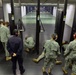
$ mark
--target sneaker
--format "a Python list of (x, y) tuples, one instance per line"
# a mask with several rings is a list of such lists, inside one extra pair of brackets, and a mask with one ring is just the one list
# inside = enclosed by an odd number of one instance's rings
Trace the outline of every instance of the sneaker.
[(43, 75), (48, 75), (47, 72), (43, 72)]
[(54, 75), (52, 73), (48, 73), (50, 75)]

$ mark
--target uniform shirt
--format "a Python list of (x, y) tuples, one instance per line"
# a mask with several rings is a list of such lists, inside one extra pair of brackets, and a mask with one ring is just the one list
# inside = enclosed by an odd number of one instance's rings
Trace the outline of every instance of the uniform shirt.
[(51, 39), (52, 40), (47, 40), (47, 41), (44, 46), (46, 52), (45, 55), (48, 59), (49, 56), (53, 58), (54, 58), (58, 57), (56, 56), (60, 54), (60, 48), (59, 44), (55, 41)]
[(51, 40), (46, 40), (44, 46), (45, 50), (46, 49), (49, 47), (50, 41)]
[(11, 39), (10, 37), (7, 43), (7, 48), (8, 50), (11, 55), (14, 53), (16, 53), (18, 55), (22, 55), (23, 45), (22, 47), (22, 42), (21, 38), (16, 36), (12, 36)]
[(7, 42), (9, 37), (10, 37), (10, 33), (9, 28), (3, 25), (1, 25), (0, 32), (1, 42)]
[(74, 40), (70, 42), (64, 53), (65, 56), (68, 55), (71, 57), (73, 57), (74, 54), (76, 58), (76, 40)]
[(29, 37), (25, 40), (24, 45), (29, 48), (33, 48), (35, 45), (35, 43), (32, 37)]

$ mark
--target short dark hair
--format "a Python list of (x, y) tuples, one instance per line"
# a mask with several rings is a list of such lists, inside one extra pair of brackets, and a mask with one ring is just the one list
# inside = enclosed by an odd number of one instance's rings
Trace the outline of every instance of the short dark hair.
[(52, 38), (55, 40), (57, 38), (57, 34), (55, 32), (53, 35), (52, 33)]

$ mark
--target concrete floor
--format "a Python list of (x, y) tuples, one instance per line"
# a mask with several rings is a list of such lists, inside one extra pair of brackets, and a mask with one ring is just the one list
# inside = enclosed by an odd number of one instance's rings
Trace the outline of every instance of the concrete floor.
[[(40, 12), (40, 18), (42, 23), (45, 24), (53, 24), (54, 26), (55, 22), (55, 17), (53, 16), (48, 12)], [(27, 15), (23, 16), (23, 18), (22, 19), (25, 24), (36, 24), (36, 12), (29, 12)]]
[[(24, 75), (43, 75), (42, 71), (43, 61), (42, 59), (38, 64), (37, 64), (32, 61), (32, 59), (38, 57), (38, 55), (34, 54), (28, 54), (24, 51), (23, 55), (24, 63), (24, 67), (26, 71), (25, 71)], [(1, 52), (0, 55), (0, 75), (13, 75), (12, 72), (12, 65), (11, 61), (5, 61), (4, 54), (4, 52)], [(62, 69), (61, 69), (64, 64), (64, 59), (65, 58), (61, 57), (57, 59), (62, 60), (62, 64), (60, 65), (55, 65), (52, 71), (52, 74), (55, 75), (64, 75), (62, 71)], [(21, 75), (19, 73), (19, 69), (17, 67), (17, 75)], [(68, 75), (70, 75), (71, 71), (71, 69), (69, 69), (68, 73), (69, 71)], [(2, 53), (2, 54), (1, 55), (1, 53)]]

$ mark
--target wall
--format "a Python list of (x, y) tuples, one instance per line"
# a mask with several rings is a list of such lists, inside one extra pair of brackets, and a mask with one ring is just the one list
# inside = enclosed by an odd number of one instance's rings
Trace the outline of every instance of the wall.
[[(26, 7), (25, 6), (21, 6), (21, 13), (20, 11), (20, 7), (19, 6), (15, 6), (14, 9), (15, 21), (16, 24), (18, 20), (19, 19), (25, 15), (26, 15)], [(3, 4), (4, 17), (5, 21), (8, 21), (9, 23), (9, 15), (7, 14), (11, 13), (11, 8), (10, 4)], [(1, 13), (1, 12), (0, 11), (0, 13)], [(22, 14), (22, 15), (21, 16), (21, 14)]]
[(53, 10), (53, 16), (55, 16), (56, 18), (57, 7), (54, 7)]
[(11, 13), (11, 9), (10, 4), (3, 4), (4, 18), (6, 22), (7, 20), (9, 23), (9, 19), (8, 14)]
[(21, 19), (21, 10), (19, 6), (15, 6), (14, 9), (15, 21), (16, 25), (17, 24), (19, 19)]
[(74, 17), (75, 10), (75, 6), (73, 5), (69, 5), (67, 8), (66, 20), (65, 25), (64, 32), (63, 41), (70, 41), (70, 38), (72, 29)]
[(0, 19), (3, 19), (3, 10), (1, 6), (0, 9)]
[[(48, 13), (53, 14), (53, 6), (48, 6), (42, 5), (44, 6), (40, 6), (40, 12), (50, 12)], [(27, 13), (31, 12), (35, 12), (37, 8), (35, 5), (27, 5), (26, 8)]]
[(22, 17), (26, 15), (26, 6), (21, 6), (21, 15)]
[(68, 26), (72, 27), (74, 17), (75, 9), (75, 5), (69, 5), (67, 8), (66, 20), (65, 24), (70, 25)]

